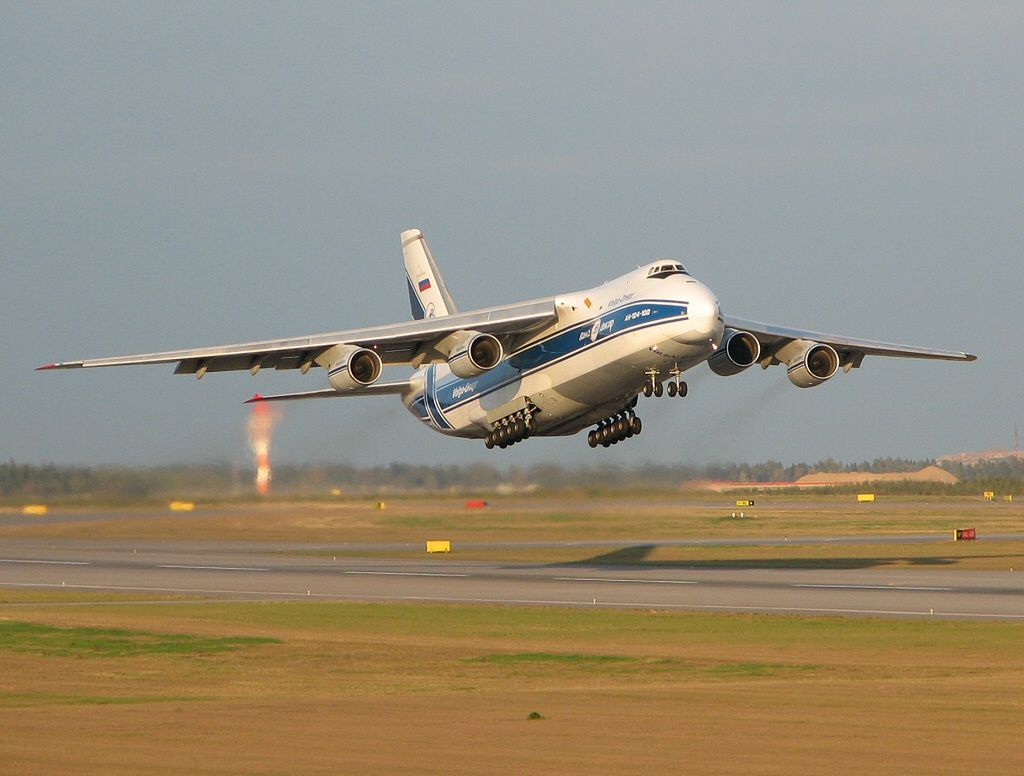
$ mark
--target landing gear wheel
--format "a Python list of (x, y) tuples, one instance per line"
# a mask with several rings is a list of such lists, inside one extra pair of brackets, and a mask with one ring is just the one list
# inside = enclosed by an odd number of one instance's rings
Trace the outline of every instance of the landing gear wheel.
[(592, 429), (588, 434), (587, 438), (588, 444), (591, 448), (596, 448), (599, 443), (596, 437), (596, 432)]
[(650, 382), (643, 387), (643, 393), (645, 397), (651, 397), (654, 392)]
[(487, 449), (493, 449), (495, 445), (494, 437), (492, 433), (488, 433), (485, 439), (485, 445)]
[(631, 419), (630, 424), (632, 433), (634, 436), (640, 434), (642, 430), (642, 420), (638, 417), (635, 416)]
[(680, 382), (678, 389), (678, 397), (686, 397), (688, 392), (688, 387), (686, 382)]
[(667, 392), (669, 397), (674, 397), (677, 393), (677, 386), (675, 382), (670, 382), (667, 388)]
[(661, 397), (663, 394), (663, 387), (662, 383), (656, 383), (653, 389), (654, 397)]

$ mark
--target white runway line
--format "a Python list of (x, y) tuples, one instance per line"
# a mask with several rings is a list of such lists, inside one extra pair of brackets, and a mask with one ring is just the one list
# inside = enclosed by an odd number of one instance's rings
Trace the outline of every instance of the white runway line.
[(653, 584), (695, 585), (700, 584), (699, 582), (686, 580), (666, 580), (660, 579), (652, 580), (646, 579), (624, 578), (584, 577), (554, 577), (553, 579), (560, 581), (601, 582), (626, 583)]
[(270, 570), (266, 568), (242, 567), (213, 566), (197, 565), (187, 565), (164, 564), (155, 566), (158, 568), (173, 569), (206, 570), (245, 571), (265, 572)]
[(801, 583), (793, 583), (791, 587), (804, 588), (833, 589), (866, 590), (920, 591), (933, 592), (948, 592), (954, 589), (950, 587), (921, 587), (886, 585), (865, 585), (843, 584), (823, 584)]
[(389, 576), (405, 576), (428, 577), (447, 577), (456, 578), (469, 577), (471, 574), (463, 573), (446, 573), (424, 572), (394, 572), (372, 571), (355, 571), (349, 570), (342, 572), (349, 575)]
[(12, 559), (0, 559), (0, 563), (42, 564), (53, 565), (67, 565), (84, 566), (91, 565), (91, 562), (77, 561), (66, 561), (44, 560)]
[(603, 601), (597, 604), (586, 600), (512, 599), (435, 596), (396, 596), (268, 591), (249, 591), (214, 589), (133, 586), (69, 585), (0, 582), (0, 587), (24, 587), (78, 589), (168, 593), (188, 593), (205, 595), (268, 596), (292, 599), (406, 601), (508, 605), (507, 604), (615, 608), (635, 608), (767, 613), (877, 616), (882, 615), (930, 618), (960, 618), (1024, 620), (1024, 613), (993, 614), (989, 613), (942, 611), (804, 607), (721, 605), (676, 604), (653, 602), (629, 602)]

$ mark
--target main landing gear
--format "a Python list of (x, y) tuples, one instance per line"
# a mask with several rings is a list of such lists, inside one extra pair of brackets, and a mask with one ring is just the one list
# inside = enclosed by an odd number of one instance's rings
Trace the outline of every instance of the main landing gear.
[(613, 417), (602, 421), (596, 429), (590, 431), (587, 438), (590, 448), (596, 448), (599, 444), (605, 448), (641, 433), (642, 429), (642, 421), (631, 408), (622, 411)]
[(485, 438), (485, 445), (488, 449), (492, 449), (496, 446), (503, 449), (527, 438), (536, 430), (536, 421), (532, 412), (522, 410), (499, 420)]
[(660, 373), (655, 368), (647, 371), (648, 380), (643, 389), (643, 393), (645, 397), (661, 397), (666, 390), (669, 397), (685, 397), (689, 391), (686, 382), (680, 380), (681, 371), (676, 367), (668, 371), (672, 379), (667, 384), (667, 386), (658, 379)]

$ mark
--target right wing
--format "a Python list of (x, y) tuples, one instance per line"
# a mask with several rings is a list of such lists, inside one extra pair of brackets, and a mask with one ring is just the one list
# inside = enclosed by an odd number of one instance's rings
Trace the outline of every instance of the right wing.
[(841, 365), (854, 367), (859, 366), (864, 356), (879, 356), (960, 361), (975, 361), (977, 356), (963, 351), (953, 351), (858, 339), (845, 336), (792, 328), (738, 318), (725, 315), (724, 322), (727, 327), (750, 332), (758, 339), (762, 347), (762, 365), (767, 366), (778, 361), (773, 355), (788, 343), (797, 340), (826, 343), (839, 353)]
[(320, 354), (337, 345), (354, 345), (374, 350), (385, 364), (419, 364), (443, 359), (433, 347), (450, 334), (462, 330), (473, 330), (507, 338), (526, 337), (557, 320), (554, 296), (528, 302), (489, 308), (443, 317), (287, 339), (93, 359), (59, 362), (43, 366), (38, 369), (61, 369), (168, 363), (177, 362), (175, 374), (195, 374), (200, 378), (207, 372), (248, 370), (254, 374), (261, 368), (309, 370)]

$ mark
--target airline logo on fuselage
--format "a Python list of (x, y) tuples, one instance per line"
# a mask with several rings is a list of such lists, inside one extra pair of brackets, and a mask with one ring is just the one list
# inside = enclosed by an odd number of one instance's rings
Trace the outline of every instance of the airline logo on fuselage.
[(614, 326), (614, 320), (610, 320), (603, 322), (599, 319), (593, 323), (590, 329), (580, 333), (579, 337), (579, 341), (589, 340), (595, 343), (600, 334), (611, 331)]
[(464, 395), (472, 392), (476, 390), (478, 384), (477, 380), (473, 382), (457, 386), (453, 389), (452, 394), (453, 399), (459, 399)]

